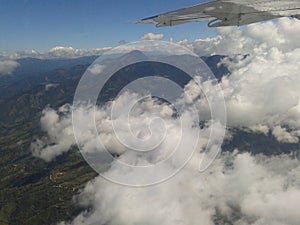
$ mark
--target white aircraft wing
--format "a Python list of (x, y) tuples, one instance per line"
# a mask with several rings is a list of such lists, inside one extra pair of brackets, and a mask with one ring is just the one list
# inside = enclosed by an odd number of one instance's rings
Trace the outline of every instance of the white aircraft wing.
[(159, 15), (147, 18), (137, 21), (136, 20), (137, 23), (156, 24), (157, 27), (170, 26), (172, 26), (186, 23), (191, 22), (195, 22), (206, 21), (215, 19), (215, 17), (207, 14), (205, 13), (204, 12), (206, 8), (206, 4), (201, 4), (186, 8), (185, 8)]
[(172, 26), (190, 22), (209, 21), (208, 25), (209, 27), (232, 26), (237, 26), (249, 24), (272, 19), (285, 16), (293, 16), (299, 19), (300, 11), (300, 0), (282, 0), (280, 1), (276, 0), (272, 1), (260, 0), (216, 0), (177, 10), (136, 21), (137, 23), (156, 24), (157, 27)]

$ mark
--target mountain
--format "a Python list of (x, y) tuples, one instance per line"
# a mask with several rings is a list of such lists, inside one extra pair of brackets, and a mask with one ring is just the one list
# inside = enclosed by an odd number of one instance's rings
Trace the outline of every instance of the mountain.
[(28, 58), (18, 59), (17, 62), (19, 65), (12, 75), (6, 76), (0, 76), (0, 96), (3, 98), (11, 97), (11, 96), (25, 92), (30, 90), (36, 86), (41, 84), (47, 82), (47, 78), (46, 74), (52, 73), (56, 70), (65, 69), (71, 68), (78, 65), (88, 65), (92, 63), (98, 56), (87, 56), (89, 57), (84, 57), (72, 59), (44, 59)]

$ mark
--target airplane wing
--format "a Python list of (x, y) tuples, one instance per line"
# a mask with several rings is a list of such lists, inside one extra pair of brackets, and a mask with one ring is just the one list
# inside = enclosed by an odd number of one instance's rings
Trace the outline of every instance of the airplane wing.
[(200, 4), (190, 7), (177, 10), (136, 21), (137, 23), (154, 24), (158, 27), (173, 26), (190, 22), (209, 21), (208, 26), (210, 27), (233, 26), (239, 26), (259, 22), (273, 19), (285, 16), (294, 16), (295, 18), (299, 18), (300, 12), (300, 0), (282, 1), (265, 1), (259, 0), (255, 1), (239, 0), (216, 0)]
[(205, 10), (208, 6), (209, 8), (208, 4), (201, 4), (186, 8), (185, 8), (159, 15), (147, 18), (137, 21), (135, 22), (139, 23), (152, 24), (156, 24), (157, 27), (172, 26), (186, 23), (191, 22), (195, 22), (206, 21), (210, 20), (215, 19), (215, 17), (207, 14), (206, 15)]

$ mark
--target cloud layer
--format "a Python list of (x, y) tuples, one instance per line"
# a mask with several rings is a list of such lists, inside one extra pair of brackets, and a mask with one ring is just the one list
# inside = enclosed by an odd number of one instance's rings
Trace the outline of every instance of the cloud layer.
[(282, 18), (277, 21), (279, 22), (270, 21), (263, 23), (247, 25), (241, 28), (237, 27), (225, 27), (217, 29), (218, 35), (215, 37), (196, 40), (190, 43), (184, 41), (179, 43), (193, 49), (197, 53), (200, 55), (213, 55), (217, 54), (222, 55), (240, 55), (251, 54), (252, 57), (267, 54), (274, 48), (284, 53), (291, 52), (296, 49), (300, 48), (300, 44), (298, 40), (300, 27), (300, 23), (298, 19)]
[(243, 29), (233, 27), (229, 28), (219, 29), (219, 37), (196, 41), (190, 44), (183, 43), (199, 54), (222, 54), (230, 57), (225, 58), (222, 63), (227, 66), (231, 74), (222, 79), (221, 85), (224, 92), (227, 109), (228, 121), (228, 126), (233, 127), (246, 128), (252, 131), (266, 133), (270, 132), (276, 137), (278, 141), (293, 143), (297, 143), (300, 130), (300, 66), (299, 62), (300, 58), (300, 46), (297, 35), (300, 31), (300, 22), (296, 20), (284, 18), (277, 23), (271, 22), (260, 24), (249, 25)]
[[(202, 174), (198, 172), (199, 162), (203, 157), (203, 152), (197, 152), (186, 167), (173, 178), (161, 184), (146, 188), (131, 188), (115, 184), (99, 177), (88, 183), (77, 199), (77, 203), (90, 209), (78, 215), (73, 221), (60, 223), (62, 224), (99, 224), (108, 225), (118, 224), (125, 225), (129, 224), (196, 225), (200, 223), (204, 225), (216, 224), (255, 225), (298, 225), (300, 220), (298, 210), (300, 206), (300, 161), (289, 155), (269, 156), (259, 155), (253, 156), (238, 149), (231, 153), (222, 153), (212, 166)], [(300, 29), (300, 21), (284, 18), (277, 22), (250, 25), (242, 28), (223, 28), (218, 30), (219, 36), (203, 40), (197, 40), (193, 43), (181, 42), (180, 44), (192, 49), (200, 55), (221, 54), (228, 56), (221, 62), (229, 68), (230, 74), (222, 79), (220, 84), (223, 89), (227, 107), (229, 127), (243, 129), (264, 134), (272, 134), (278, 141), (286, 143), (298, 143), (300, 135), (300, 63), (300, 45), (298, 40)], [(105, 142), (105, 147), (112, 153), (121, 155), (119, 159), (130, 164), (153, 163), (169, 154), (178, 138), (178, 123), (172, 116), (172, 108), (151, 100), (137, 103), (132, 115), (133, 133), (142, 138), (147, 138), (150, 133), (147, 125), (153, 113), (165, 119), (169, 137), (156, 154), (147, 154), (143, 156), (132, 154), (115, 138), (111, 123), (109, 106), (96, 108), (96, 118), (99, 134)], [(46, 108), (41, 119), (42, 128), (47, 132), (48, 136), (32, 144), (33, 155), (50, 161), (76, 144), (71, 130), (72, 124), (69, 105), (56, 110)], [(199, 116), (208, 115), (207, 101), (194, 91), (190, 83), (185, 90), (197, 94), (186, 97), (181, 100), (198, 107)], [(119, 165), (107, 160), (111, 167), (105, 172), (112, 176), (120, 174), (127, 178), (142, 179), (153, 174), (141, 173), (134, 170), (121, 170)], [(188, 131), (192, 135), (196, 130), (201, 132), (201, 138), (198, 143), (199, 150), (203, 149), (209, 139), (210, 123), (201, 128), (194, 126), (194, 114), (190, 114), (186, 111), (190, 122)], [(85, 152), (93, 152), (97, 143), (98, 133), (83, 133), (81, 142)], [(138, 100), (138, 96), (128, 93), (120, 96), (117, 100), (125, 104), (133, 100)], [(75, 112), (81, 115), (93, 116), (93, 108), (77, 108)], [(121, 110), (117, 119), (120, 127), (128, 122)], [(211, 84), (205, 83), (208, 94), (214, 90), (209, 88)], [(91, 126), (82, 117), (82, 126)], [(124, 138), (130, 140), (128, 133), (124, 132)], [(166, 167), (161, 169), (162, 174), (170, 168)], [(168, 166), (176, 165), (176, 160)], [(155, 123), (153, 128), (160, 129)], [(187, 139), (186, 146), (190, 143)]]
[[(39, 52), (34, 50), (28, 51), (21, 51), (11, 54), (6, 53), (4, 52), (0, 52), (0, 59), (7, 60), (7, 62), (13, 62), (10, 60), (14, 60), (22, 58), (27, 58), (29, 57), (42, 59), (61, 58), (74, 58), (88, 56), (102, 55), (106, 52), (112, 49), (111, 47), (98, 48), (84, 49), (78, 49), (68, 46), (56, 46), (52, 48), (45, 52)], [(138, 40), (142, 41), (157, 40), (155, 41), (161, 40), (164, 38), (164, 34), (160, 34), (148, 33), (144, 35)], [(124, 40), (119, 42), (121, 43), (119, 44), (127, 44), (128, 42)]]
[[(142, 224), (153, 225), (158, 224), (167, 225), (171, 224), (178, 225), (201, 225), (225, 224), (229, 220), (231, 224), (244, 225), (257, 225), (268, 224), (273, 225), (282, 224), (297, 225), (300, 219), (298, 211), (300, 196), (300, 174), (299, 161), (291, 159), (287, 156), (269, 157), (261, 156), (253, 157), (247, 153), (239, 154), (235, 152), (222, 155), (206, 173), (197, 173), (197, 158), (202, 156), (198, 154), (182, 172), (166, 182), (156, 186), (138, 189), (121, 186), (109, 182), (99, 177), (87, 184), (84, 190), (77, 199), (78, 203), (86, 207), (92, 206), (92, 210), (84, 212), (75, 218), (71, 223), (75, 225), (88, 224)], [(109, 173), (117, 172), (112, 169)]]
[(34, 50), (30, 51), (22, 51), (11, 54), (0, 53), (0, 58), (8, 60), (14, 60), (22, 58), (27, 58), (29, 57), (42, 59), (63, 58), (75, 58), (87, 56), (101, 55), (110, 50), (112, 48), (108, 47), (101, 48), (85, 49), (76, 49), (72, 47), (71, 47), (58, 46), (54, 47), (48, 51), (44, 52), (39, 52)]

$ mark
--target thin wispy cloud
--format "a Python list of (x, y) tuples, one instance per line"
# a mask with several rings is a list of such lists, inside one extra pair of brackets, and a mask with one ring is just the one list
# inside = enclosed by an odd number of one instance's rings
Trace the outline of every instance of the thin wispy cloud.
[(16, 69), (18, 68), (20, 64), (18, 62), (11, 60), (0, 60), (0, 76), (3, 75), (11, 75), (15, 70)]

